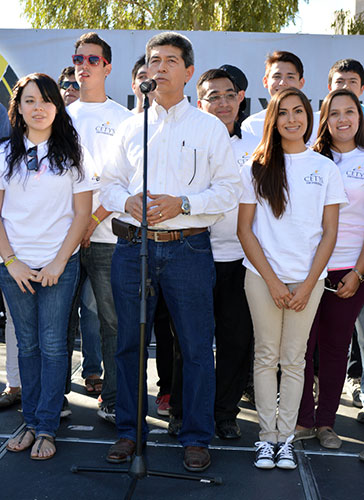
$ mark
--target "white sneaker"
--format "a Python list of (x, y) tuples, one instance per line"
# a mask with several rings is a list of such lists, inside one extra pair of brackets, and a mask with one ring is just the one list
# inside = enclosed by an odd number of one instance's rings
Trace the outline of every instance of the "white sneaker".
[(257, 468), (266, 469), (271, 469), (275, 467), (275, 459), (274, 461), (275, 453), (275, 444), (271, 442), (267, 441), (260, 441), (255, 443), (256, 448), (256, 454), (254, 464)]
[(290, 435), (285, 442), (278, 442), (277, 449), (275, 457), (276, 464), (278, 468), (285, 469), (295, 469), (297, 466), (297, 460), (292, 442), (294, 438), (294, 435)]

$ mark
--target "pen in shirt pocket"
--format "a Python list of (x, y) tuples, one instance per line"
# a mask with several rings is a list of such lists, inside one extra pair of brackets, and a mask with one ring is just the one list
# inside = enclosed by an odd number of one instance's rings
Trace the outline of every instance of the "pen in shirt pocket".
[(185, 145), (185, 140), (183, 140), (182, 142), (181, 149), (181, 153), (182, 151), (182, 150)]

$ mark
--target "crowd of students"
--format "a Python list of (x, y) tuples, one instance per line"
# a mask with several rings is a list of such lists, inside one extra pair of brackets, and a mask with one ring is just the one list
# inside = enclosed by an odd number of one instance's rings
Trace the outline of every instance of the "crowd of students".
[[(15, 327), (15, 335), (7, 333), (8, 386), (0, 397), (0, 407), (22, 400), (25, 429), (6, 444), (9, 451), (18, 452), (31, 448), (31, 459), (47, 460), (56, 454), (55, 438), (60, 418), (71, 414), (66, 395), (70, 390), (72, 352), (75, 336), (80, 324), (84, 362), (82, 371), (87, 393), (99, 395), (98, 415), (116, 425), (118, 439), (106, 455), (109, 462), (122, 463), (134, 455), (136, 444), (140, 286), (140, 226), (142, 219), (143, 151), (142, 81), (152, 77), (157, 84), (149, 114), (148, 183), (148, 270), (152, 291), (148, 298), (147, 344), (154, 326), (157, 343), (157, 366), (159, 377), (158, 414), (170, 417), (169, 433), (177, 436), (184, 448), (183, 466), (190, 471), (204, 471), (211, 463), (208, 447), (214, 432), (222, 439), (238, 439), (242, 432), (237, 420), (240, 399), (247, 386), (254, 356), (254, 393), (260, 428), (254, 464), (259, 468), (296, 469), (294, 440), (318, 438), (322, 447), (339, 448), (342, 442), (333, 427), (347, 371), (348, 353), (356, 320), (364, 304), (364, 194), (363, 187), (364, 123), (359, 99), (364, 89), (364, 70), (359, 62), (349, 59), (336, 62), (329, 71), (328, 93), (319, 112), (314, 113), (304, 92), (303, 62), (291, 52), (277, 51), (267, 57), (263, 82), (271, 97), (267, 109), (247, 118), (244, 114), (247, 79), (241, 69), (228, 65), (205, 72), (197, 82), (197, 109), (189, 103), (183, 92), (195, 69), (192, 43), (183, 35), (167, 31), (151, 38), (132, 72), (132, 86), (138, 101), (132, 113), (105, 95), (105, 81), (112, 69), (111, 47), (95, 33), (84, 34), (76, 41), (72, 67), (64, 69), (57, 84), (49, 76), (37, 73), (22, 78), (15, 85), (9, 108), (10, 128), (4, 132), (0, 152), (0, 256), (0, 284)], [(318, 406), (314, 401), (314, 357), (318, 350)], [(147, 441), (147, 395), (145, 378), (143, 442)], [(17, 340), (20, 379), (14, 366)], [(364, 353), (363, 333), (358, 331), (358, 344)], [(211, 348), (216, 337), (216, 363)], [(113, 233), (111, 217), (117, 217)]]

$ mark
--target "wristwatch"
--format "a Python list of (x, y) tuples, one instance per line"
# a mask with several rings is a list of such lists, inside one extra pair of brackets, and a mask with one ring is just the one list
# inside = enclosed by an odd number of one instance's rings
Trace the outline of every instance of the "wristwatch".
[(356, 273), (357, 276), (360, 283), (360, 284), (363, 283), (364, 279), (364, 275), (359, 272), (358, 269), (354, 268), (352, 269), (354, 273)]
[(184, 196), (180, 196), (180, 197), (182, 200), (181, 208), (182, 210), (182, 215), (190, 215), (190, 208), (191, 210), (190, 203), (188, 197)]

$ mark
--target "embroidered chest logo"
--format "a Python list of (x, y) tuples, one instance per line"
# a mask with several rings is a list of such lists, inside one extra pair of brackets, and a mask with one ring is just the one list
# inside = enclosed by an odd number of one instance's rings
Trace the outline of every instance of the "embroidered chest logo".
[(95, 172), (92, 178), (93, 181), (99, 182), (100, 180), (100, 176)]
[(305, 180), (306, 184), (315, 184), (321, 186), (323, 185), (323, 177), (319, 175), (319, 174), (318, 170), (315, 170), (314, 172), (309, 175), (305, 177), (304, 178), (304, 182)]
[(244, 152), (241, 157), (237, 160), (238, 166), (240, 167), (244, 166), (247, 161), (249, 160), (250, 156), (248, 152)]
[(96, 133), (101, 134), (112, 136), (115, 134), (115, 129), (110, 126), (111, 125), (109, 121), (105, 122), (100, 125), (95, 127), (95, 129)]
[(362, 180), (364, 179), (364, 169), (360, 166), (357, 167), (350, 170), (346, 171), (346, 176), (349, 178), (353, 178), (357, 179)]

